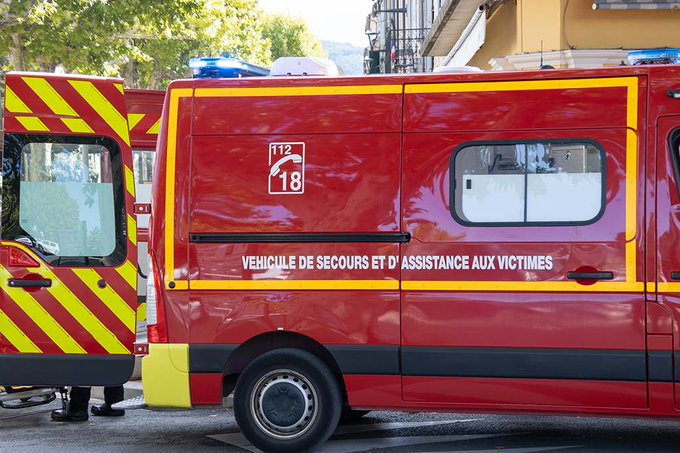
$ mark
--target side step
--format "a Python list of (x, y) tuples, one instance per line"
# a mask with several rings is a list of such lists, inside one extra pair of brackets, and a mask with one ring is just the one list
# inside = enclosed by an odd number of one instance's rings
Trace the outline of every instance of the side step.
[(21, 409), (50, 403), (56, 399), (56, 393), (60, 389), (52, 388), (32, 388), (24, 391), (4, 392), (0, 393), (0, 407), (7, 409)]
[(139, 409), (143, 409), (147, 407), (145, 400), (143, 395), (140, 395), (133, 398), (127, 399), (120, 402), (116, 403), (111, 406), (113, 409), (130, 410)]

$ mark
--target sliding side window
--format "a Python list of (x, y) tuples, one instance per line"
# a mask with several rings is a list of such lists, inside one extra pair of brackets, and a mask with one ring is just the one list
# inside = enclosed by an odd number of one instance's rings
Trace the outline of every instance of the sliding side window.
[(574, 225), (593, 223), (602, 215), (604, 204), (605, 159), (603, 149), (591, 142), (545, 142), (469, 144), (459, 147), (451, 157), (452, 216), (463, 225)]

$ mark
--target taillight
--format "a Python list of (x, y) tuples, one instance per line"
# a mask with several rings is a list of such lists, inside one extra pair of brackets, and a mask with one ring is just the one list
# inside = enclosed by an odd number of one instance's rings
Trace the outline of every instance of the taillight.
[(40, 267), (40, 264), (36, 261), (27, 253), (19, 248), (10, 246), (4, 248), (7, 255), (7, 265), (10, 267), (23, 267), (25, 268)]
[(164, 310), (162, 296), (162, 290), (160, 284), (160, 279), (156, 270), (156, 266), (153, 255), (149, 254), (149, 274), (147, 280), (147, 295), (146, 299), (147, 309), (147, 334), (149, 343), (167, 343), (167, 334), (165, 324)]

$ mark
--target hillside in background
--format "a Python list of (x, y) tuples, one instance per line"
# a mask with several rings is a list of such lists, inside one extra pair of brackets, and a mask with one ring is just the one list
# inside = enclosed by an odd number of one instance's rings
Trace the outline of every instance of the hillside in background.
[(328, 53), (328, 58), (342, 68), (346, 75), (363, 75), (364, 71), (363, 70), (364, 48), (347, 43), (343, 43), (331, 41), (321, 41), (324, 50)]

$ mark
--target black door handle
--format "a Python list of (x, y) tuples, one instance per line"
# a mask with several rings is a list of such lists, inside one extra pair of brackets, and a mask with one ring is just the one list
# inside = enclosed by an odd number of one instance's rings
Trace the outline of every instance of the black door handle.
[(680, 272), (671, 272), (670, 276), (671, 280), (680, 280)]
[(8, 287), (21, 288), (32, 288), (39, 287), (37, 288), (51, 287), (52, 280), (48, 279), (35, 280), (25, 279), (8, 279)]
[(568, 272), (567, 277), (573, 280), (613, 280), (613, 272)]

